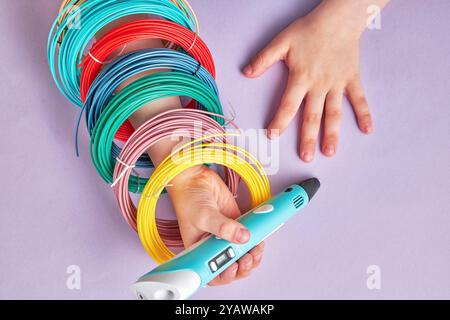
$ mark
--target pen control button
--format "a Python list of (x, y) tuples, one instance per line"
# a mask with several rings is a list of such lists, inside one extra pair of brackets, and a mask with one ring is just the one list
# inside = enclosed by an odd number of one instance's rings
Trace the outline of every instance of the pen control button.
[(267, 204), (259, 207), (252, 211), (255, 212), (253, 213), (260, 214), (269, 213), (273, 211), (274, 209), (273, 205), (269, 204)]
[(227, 251), (227, 254), (229, 258), (233, 258), (235, 257), (235, 253), (233, 249), (233, 248), (230, 247)]
[(209, 264), (210, 268), (212, 272), (216, 272), (218, 269), (218, 268), (217, 264), (213, 261), (212, 260)]

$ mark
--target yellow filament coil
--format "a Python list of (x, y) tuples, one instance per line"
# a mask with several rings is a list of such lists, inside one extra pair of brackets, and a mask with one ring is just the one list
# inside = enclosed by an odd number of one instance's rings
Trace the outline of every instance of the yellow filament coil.
[[(234, 170), (242, 179), (246, 184), (249, 190), (251, 196), (252, 208), (256, 206), (270, 198), (270, 187), (268, 179), (264, 169), (259, 161), (252, 155), (244, 149), (233, 145), (219, 142), (204, 143), (205, 139), (220, 136), (220, 135), (209, 135), (191, 142), (177, 149), (162, 162), (155, 170), (147, 184), (141, 196), (138, 208), (137, 221), (138, 233), (142, 244), (150, 256), (159, 264), (160, 264), (170, 259), (176, 255), (165, 245), (160, 236), (156, 224), (156, 214), (155, 214), (157, 202), (162, 191), (173, 178), (188, 168), (206, 163), (222, 165)], [(225, 134), (228, 136), (237, 136), (237, 134)]]

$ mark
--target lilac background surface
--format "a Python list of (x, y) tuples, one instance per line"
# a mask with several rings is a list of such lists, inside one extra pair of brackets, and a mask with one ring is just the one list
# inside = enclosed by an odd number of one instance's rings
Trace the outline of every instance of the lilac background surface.
[[(375, 133), (367, 138), (359, 133), (349, 106), (345, 105), (343, 125), (338, 155), (331, 160), (319, 155), (312, 165), (303, 163), (297, 157), (297, 124), (293, 123), (281, 139), (281, 166), (278, 174), (270, 177), (273, 193), (299, 179), (313, 175), (321, 178), (323, 187), (305, 214), (293, 220), (269, 240), (262, 266), (249, 278), (225, 287), (204, 289), (194, 296), (199, 299), (281, 298), (450, 298), (450, 107), (449, 99), (450, 51), (449, 26), (450, 0), (398, 0), (392, 2), (382, 14), (382, 30), (365, 32), (362, 42), (362, 76), (375, 121)], [(84, 129), (81, 141), (82, 157), (74, 158), (73, 130), (77, 113), (59, 93), (52, 81), (46, 62), (46, 39), (59, 2), (51, 0), (0, 0), (0, 60), (2, 109), (0, 163), (2, 167), (0, 201), (0, 298), (127, 299), (132, 298), (127, 286), (153, 266), (135, 235), (122, 220), (109, 187), (102, 182), (91, 165), (88, 153), (88, 140)], [(287, 73), (280, 63), (258, 80), (247, 80), (240, 75), (240, 67), (274, 35), (295, 18), (308, 12), (318, 1), (287, 0), (274, 2), (270, 0), (191, 0), (201, 23), (203, 37), (213, 52), (218, 70), (218, 83), (224, 97), (236, 107), (239, 124), (244, 128), (262, 128), (277, 104)], [(366, 268), (371, 264), (380, 265), (382, 274), (382, 290), (371, 291), (366, 288)], [(66, 288), (66, 268), (74, 263), (82, 269), (82, 289), (74, 292)]]

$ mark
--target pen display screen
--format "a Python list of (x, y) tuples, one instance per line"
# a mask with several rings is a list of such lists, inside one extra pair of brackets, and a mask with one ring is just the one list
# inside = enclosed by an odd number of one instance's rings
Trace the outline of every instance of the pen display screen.
[(226, 253), (223, 253), (217, 257), (215, 263), (219, 266), (223, 265), (229, 260), (228, 257)]
[(229, 247), (223, 251), (216, 256), (212, 259), (208, 263), (212, 272), (216, 271), (225, 265), (234, 258), (234, 253), (233, 248)]

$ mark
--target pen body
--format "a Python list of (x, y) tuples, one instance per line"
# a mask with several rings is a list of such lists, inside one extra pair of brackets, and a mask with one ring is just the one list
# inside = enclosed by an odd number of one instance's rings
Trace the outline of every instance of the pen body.
[(212, 236), (207, 237), (182, 252), (172, 259), (154, 269), (140, 278), (138, 282), (166, 282), (170, 279), (175, 287), (181, 287), (188, 286), (178, 298), (186, 298), (199, 288), (203, 287), (246, 253), (281, 227), (285, 222), (298, 213), (309, 203), (309, 195), (301, 185), (294, 184), (272, 198), (249, 211), (238, 219), (250, 231), (250, 240), (244, 244), (237, 244)]

